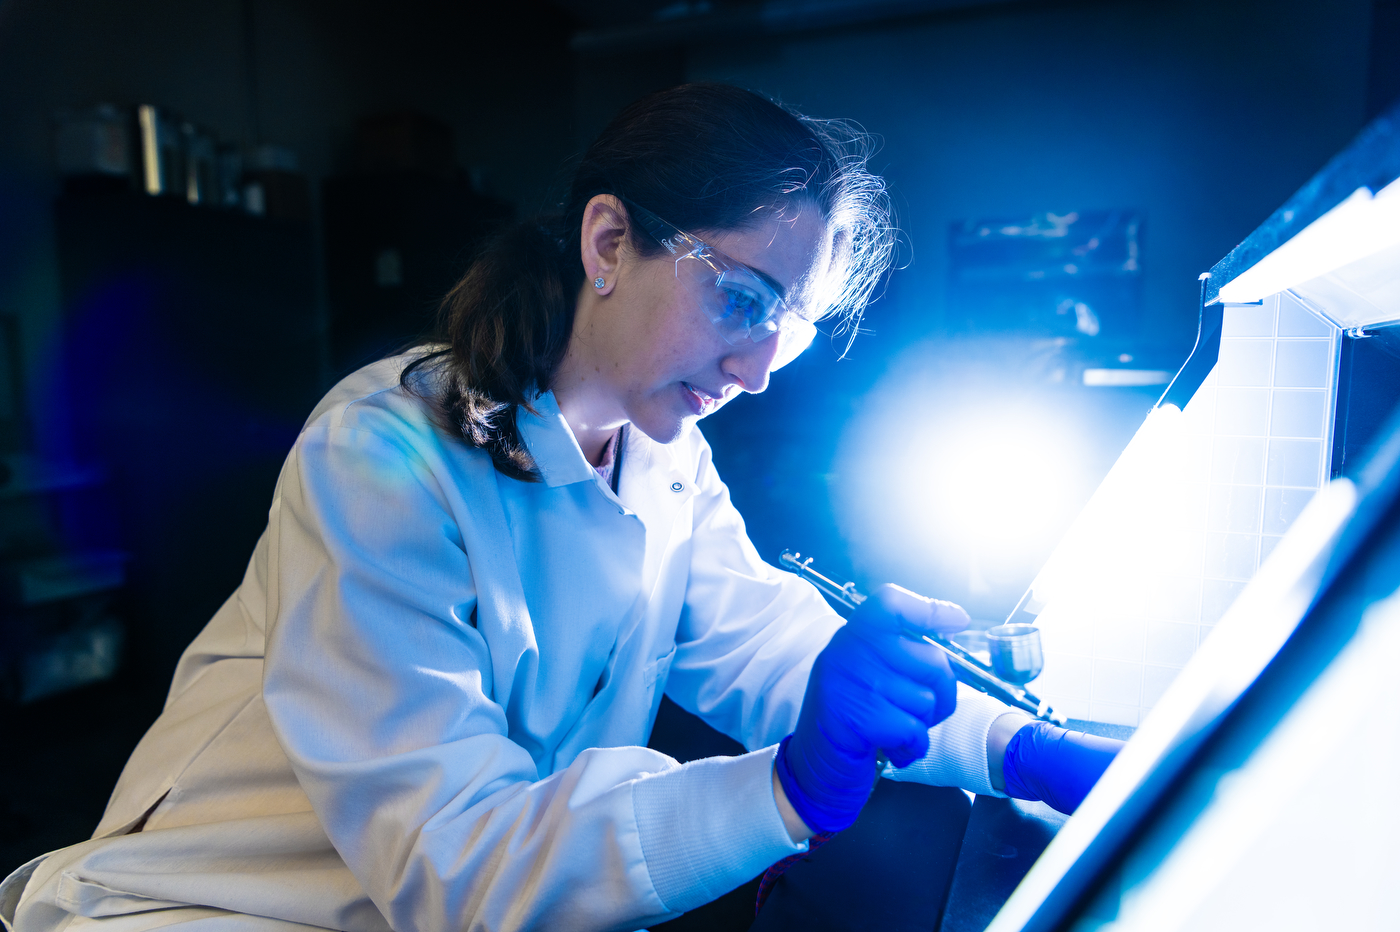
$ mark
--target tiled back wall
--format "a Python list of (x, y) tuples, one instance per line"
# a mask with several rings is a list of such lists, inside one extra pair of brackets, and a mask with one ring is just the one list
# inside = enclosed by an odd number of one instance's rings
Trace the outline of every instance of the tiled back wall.
[(1286, 293), (1256, 306), (1226, 307), (1218, 365), (1180, 415), (1143, 428), (1035, 583), (1037, 600), (1048, 595), (1039, 618), (1046, 650), (1046, 670), (1031, 688), (1071, 717), (1136, 726), (1198, 647), (1328, 475), (1339, 329)]
[(1212, 479), (1205, 577), (1247, 581), (1326, 477), (1330, 458), (1334, 371), (1341, 331), (1286, 295), (1269, 298), (1262, 307), (1226, 307), (1219, 361), (1210, 382), (1203, 386), (1187, 409), (1200, 403), (1209, 422), (1217, 469)]

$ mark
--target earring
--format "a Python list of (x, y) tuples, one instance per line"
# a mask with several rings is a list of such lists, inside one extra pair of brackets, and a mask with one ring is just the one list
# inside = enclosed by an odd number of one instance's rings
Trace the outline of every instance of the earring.
[(597, 277), (594, 281), (595, 288), (600, 289), (605, 286), (605, 281), (603, 277)]

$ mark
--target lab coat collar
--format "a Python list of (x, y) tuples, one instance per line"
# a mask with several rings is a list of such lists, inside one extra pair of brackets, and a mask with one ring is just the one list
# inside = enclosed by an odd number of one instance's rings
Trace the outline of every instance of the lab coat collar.
[[(523, 441), (534, 459), (546, 486), (557, 487), (585, 481), (595, 481), (603, 485), (595, 469), (588, 462), (560, 410), (552, 391), (537, 394), (532, 403), (534, 414), (522, 407), (517, 412), (517, 425)], [(639, 431), (630, 429), (624, 432), (625, 443), (622, 482), (629, 486), (638, 466), (645, 464), (644, 473), (655, 465), (663, 469), (665, 492), (660, 497), (666, 504), (662, 511), (669, 511), (690, 498), (694, 491), (678, 454), (677, 444), (656, 444)]]
[(552, 391), (545, 391), (537, 395), (532, 402), (534, 413), (522, 407), (517, 411), (517, 424), (521, 437), (539, 469), (545, 484), (552, 488), (594, 479), (598, 474), (588, 462), (560, 410)]

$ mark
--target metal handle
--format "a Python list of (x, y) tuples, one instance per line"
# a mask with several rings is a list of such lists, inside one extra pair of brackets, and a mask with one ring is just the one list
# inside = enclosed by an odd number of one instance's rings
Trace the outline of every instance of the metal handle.
[[(1048, 704), (1021, 686), (1006, 681), (996, 675), (991, 668), (955, 642), (941, 635), (932, 636), (906, 628), (901, 631), (902, 635), (914, 640), (922, 640), (944, 650), (958, 680), (1038, 719), (1060, 725), (1066, 724), (1066, 717), (1054, 711)], [(854, 612), (867, 598), (852, 582), (840, 584), (812, 568), (813, 557), (803, 559), (800, 553), (784, 549), (778, 565), (811, 583), (830, 599)]]

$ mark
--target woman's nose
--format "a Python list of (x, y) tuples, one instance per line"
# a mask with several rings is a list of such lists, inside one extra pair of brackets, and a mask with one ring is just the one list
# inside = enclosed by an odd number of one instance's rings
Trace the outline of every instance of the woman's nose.
[(771, 337), (757, 343), (743, 343), (730, 347), (731, 352), (722, 359), (721, 367), (725, 375), (736, 382), (743, 391), (758, 394), (767, 388), (772, 365), (779, 349), (779, 338)]

